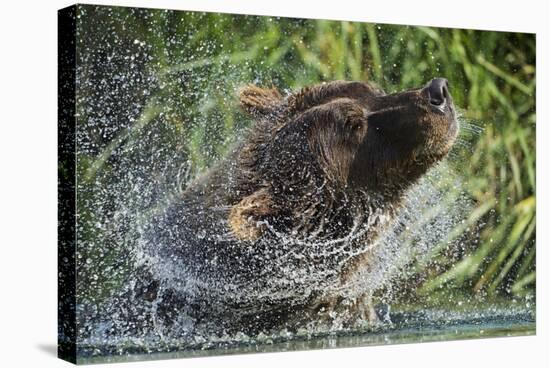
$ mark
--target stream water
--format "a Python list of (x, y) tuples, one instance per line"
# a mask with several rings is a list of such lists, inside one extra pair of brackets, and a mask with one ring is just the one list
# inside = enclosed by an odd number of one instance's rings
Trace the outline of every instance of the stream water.
[(417, 306), (395, 307), (388, 313), (392, 323), (384, 322), (374, 327), (362, 329), (344, 330), (336, 332), (325, 332), (303, 331), (293, 334), (283, 332), (276, 336), (261, 335), (254, 337), (242, 335), (224, 339), (219, 338), (208, 341), (191, 342), (183, 339), (164, 340), (156, 338), (129, 338), (112, 341), (106, 344), (87, 340), (81, 342), (78, 349), (79, 363), (83, 364), (165, 359), (230, 354), (239, 354), (366, 346), (390, 344), (413, 343), (467, 339), (534, 335), (536, 333), (535, 312), (533, 305), (506, 302), (495, 306), (467, 306), (455, 311), (439, 308), (421, 309)]

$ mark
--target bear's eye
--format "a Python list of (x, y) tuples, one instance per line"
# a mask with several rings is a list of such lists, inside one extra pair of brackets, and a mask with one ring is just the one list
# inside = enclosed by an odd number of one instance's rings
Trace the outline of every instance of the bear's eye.
[(346, 121), (346, 125), (348, 129), (354, 132), (361, 132), (365, 124), (365, 123), (362, 110), (357, 108), (356, 108), (348, 110), (347, 112)]
[(364, 126), (364, 122), (362, 120), (358, 119), (354, 119), (350, 121), (349, 120), (348, 125), (349, 127), (352, 132), (360, 133), (362, 130)]

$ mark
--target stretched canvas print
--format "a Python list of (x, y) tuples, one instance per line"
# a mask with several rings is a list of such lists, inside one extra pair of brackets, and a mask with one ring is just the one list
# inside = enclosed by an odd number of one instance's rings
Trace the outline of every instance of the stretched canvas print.
[(86, 5), (75, 5), (59, 12), (59, 356), (76, 364), (252, 352), (261, 352), (535, 334), (535, 202), (535, 34), (530, 34), (353, 22)]

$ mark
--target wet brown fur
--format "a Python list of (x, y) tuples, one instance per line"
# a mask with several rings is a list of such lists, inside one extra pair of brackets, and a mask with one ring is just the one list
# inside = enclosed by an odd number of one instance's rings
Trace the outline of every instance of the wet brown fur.
[[(228, 280), (245, 287), (252, 282), (271, 277), (285, 277), (284, 270), (273, 258), (265, 257), (266, 247), (277, 248), (281, 234), (295, 242), (292, 249), (307, 252), (300, 242), (310, 238), (329, 242), (353, 233), (358, 221), (368, 224), (368, 229), (349, 241), (348, 249), (359, 255), (341, 265), (337, 255), (332, 259), (308, 253), (295, 260), (297, 270), (314, 266), (326, 270), (337, 269), (341, 287), (351, 283), (375, 261), (368, 247), (390, 222), (398, 210), (404, 193), (431, 167), (445, 156), (454, 142), (457, 128), (452, 100), (444, 110), (438, 110), (429, 105), (425, 87), (388, 95), (368, 83), (338, 81), (304, 88), (285, 97), (274, 88), (266, 89), (251, 85), (243, 88), (239, 95), (241, 107), (256, 120), (248, 135), (226, 160), (190, 184), (179, 204), (165, 214), (153, 231), (155, 247), (164, 247), (171, 260), (176, 252), (180, 258), (175, 261), (188, 266), (188, 274), (202, 280), (206, 285), (218, 285)], [(374, 315), (369, 292), (347, 301), (345, 296), (318, 290), (299, 305), (282, 306), (275, 300), (273, 308), (281, 311), (277, 318), (251, 314), (249, 321), (273, 321), (281, 318), (290, 319), (294, 309), (307, 318), (318, 318), (321, 314), (346, 309), (354, 318), (372, 320)], [(219, 242), (219, 223), (225, 223), (228, 239)], [(209, 286), (205, 292), (215, 293), (215, 286)], [(223, 298), (228, 298), (227, 293), (220, 292)], [(254, 303), (241, 301), (239, 305)], [(202, 234), (199, 240), (195, 234)]]
[[(242, 148), (238, 158), (245, 174), (245, 188), (252, 182), (262, 182), (261, 172), (257, 170), (261, 153), (257, 147), (267, 144), (292, 118), (313, 123), (307, 133), (308, 145), (331, 188), (345, 191), (355, 184), (360, 189), (382, 195), (388, 202), (398, 203), (403, 191), (416, 181), (431, 166), (445, 156), (455, 139), (448, 134), (448, 118), (429, 113), (416, 97), (406, 102), (425, 112), (425, 116), (411, 116), (411, 120), (416, 120), (416, 125), (409, 130), (416, 130), (423, 125), (430, 126), (429, 134), (419, 142), (417, 149), (410, 149), (399, 157), (387, 158), (382, 153), (364, 147), (362, 155), (373, 157), (362, 164), (357, 147), (366, 137), (370, 116), (377, 116), (378, 111), (388, 115), (402, 115), (408, 112), (395, 102), (399, 102), (399, 93), (384, 104), (385, 93), (367, 83), (339, 81), (305, 88), (285, 98), (275, 89), (263, 89), (253, 85), (243, 88), (240, 93), (241, 107), (259, 120)], [(252, 193), (250, 197), (244, 197), (230, 214), (230, 224), (237, 237), (249, 239), (252, 232), (256, 238), (262, 234), (254, 222), (270, 213), (269, 204), (273, 206), (276, 201), (269, 199), (269, 189), (261, 188), (262, 196)], [(283, 177), (296, 168), (277, 167), (277, 174)], [(247, 229), (246, 223), (251, 223), (255, 230)], [(408, 146), (410, 142), (401, 143), (397, 140), (397, 145)], [(249, 210), (243, 212), (236, 210), (244, 206)], [(409, 135), (402, 140), (413, 139)], [(261, 201), (253, 204), (257, 198)]]

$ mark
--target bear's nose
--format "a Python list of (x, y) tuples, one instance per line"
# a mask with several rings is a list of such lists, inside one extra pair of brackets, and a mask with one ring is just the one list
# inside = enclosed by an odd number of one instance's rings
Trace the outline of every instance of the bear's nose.
[(449, 90), (448, 92), (449, 85), (447, 79), (441, 78), (436, 78), (431, 81), (427, 87), (429, 98), (430, 104), (438, 107), (442, 106), (445, 102), (449, 95)]

